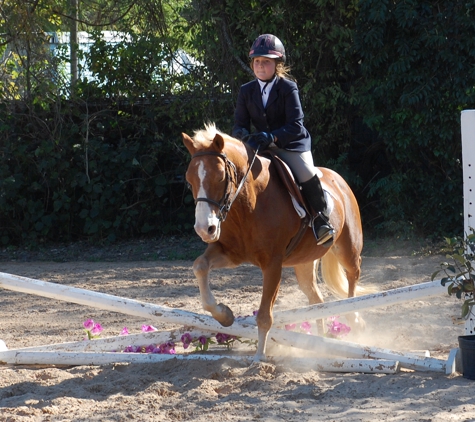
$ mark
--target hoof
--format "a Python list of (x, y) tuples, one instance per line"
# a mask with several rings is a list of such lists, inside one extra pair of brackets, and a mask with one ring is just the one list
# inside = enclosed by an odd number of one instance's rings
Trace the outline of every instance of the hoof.
[(215, 318), (222, 326), (227, 327), (228, 327), (232, 325), (234, 321), (234, 317), (233, 313), (229, 307), (221, 303), (217, 305), (219, 315), (215, 316)]
[(355, 314), (349, 314), (345, 315), (347, 322), (351, 329), (350, 333), (350, 338), (354, 340), (355, 341), (360, 338), (364, 333), (366, 329), (366, 324), (364, 320), (358, 312), (353, 313)]
[(362, 318), (358, 312), (355, 312), (354, 316), (354, 320), (350, 323), (351, 327), (358, 333), (363, 333), (366, 329), (366, 323), (364, 319)]
[(259, 364), (267, 362), (266, 361), (266, 355), (264, 354), (260, 354), (256, 353), (253, 358), (253, 361), (251, 366), (259, 366)]
[(275, 364), (258, 361), (260, 362), (254, 362), (250, 365), (246, 371), (246, 375), (255, 375), (269, 379), (271, 379), (275, 377), (276, 373), (276, 368)]

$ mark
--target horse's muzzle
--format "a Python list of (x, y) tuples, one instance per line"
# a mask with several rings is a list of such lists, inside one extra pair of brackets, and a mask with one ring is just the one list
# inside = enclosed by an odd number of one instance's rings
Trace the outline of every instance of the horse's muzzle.
[(209, 243), (215, 242), (219, 240), (221, 226), (221, 222), (214, 211), (210, 211), (209, 207), (204, 204), (197, 204), (195, 212), (195, 223), (194, 228), (196, 232), (204, 242)]

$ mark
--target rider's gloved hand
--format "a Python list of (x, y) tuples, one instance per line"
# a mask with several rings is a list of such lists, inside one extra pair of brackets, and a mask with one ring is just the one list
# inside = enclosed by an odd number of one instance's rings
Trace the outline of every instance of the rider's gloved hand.
[(249, 146), (255, 150), (259, 147), (259, 150), (262, 151), (266, 149), (271, 145), (274, 140), (274, 136), (270, 133), (266, 132), (259, 132), (249, 135), (249, 136), (246, 142)]

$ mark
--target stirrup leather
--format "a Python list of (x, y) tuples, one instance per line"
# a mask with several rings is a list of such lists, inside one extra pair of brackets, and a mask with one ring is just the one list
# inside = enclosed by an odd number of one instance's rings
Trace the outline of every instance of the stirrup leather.
[[(315, 237), (317, 241), (317, 245), (322, 245), (328, 247), (333, 244), (333, 238), (335, 231), (324, 214), (320, 212), (314, 216), (311, 222), (313, 232)], [(315, 221), (319, 218), (319, 222)]]

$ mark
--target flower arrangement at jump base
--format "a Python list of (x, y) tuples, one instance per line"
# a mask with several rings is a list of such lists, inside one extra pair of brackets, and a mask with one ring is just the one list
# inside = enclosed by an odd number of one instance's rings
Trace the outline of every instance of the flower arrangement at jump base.
[[(213, 341), (211, 337), (201, 336), (194, 338), (187, 332), (181, 336), (181, 341), (185, 350), (191, 346), (195, 346), (195, 351), (207, 351), (211, 344), (223, 345), (229, 350), (233, 345), (236, 340), (246, 344), (248, 341), (242, 341), (236, 336), (221, 333), (217, 333), (215, 337), (216, 341)], [(158, 345), (154, 344), (144, 345), (129, 345), (122, 351), (125, 353), (144, 353), (167, 354), (176, 354), (176, 344), (171, 341)], [(87, 336), (87, 340), (91, 340), (99, 338), (100, 334), (103, 330), (101, 324), (95, 322), (90, 318), (83, 323)], [(141, 331), (145, 333), (159, 331), (153, 325), (142, 325)], [(129, 335), (128, 327), (124, 327), (119, 334), (123, 336)]]
[(87, 319), (83, 324), (85, 331), (86, 332), (88, 337), (87, 339), (90, 340), (97, 338), (99, 338), (100, 334), (103, 330), (103, 329), (101, 325), (102, 324), (96, 323), (91, 319)]
[(345, 324), (338, 321), (339, 316), (329, 317), (329, 322), (327, 325), (328, 328), (327, 337), (336, 338), (340, 338), (345, 336), (348, 335), (351, 330), (351, 328)]
[[(341, 338), (349, 334), (351, 328), (345, 324), (338, 321), (339, 316), (335, 316), (333, 317), (329, 317), (327, 323), (327, 328), (326, 337), (335, 338)], [(289, 331), (293, 331), (297, 330), (303, 333), (308, 334), (312, 336), (311, 325), (308, 321), (302, 322), (297, 328), (297, 324), (289, 324), (285, 325), (285, 329)]]
[[(143, 353), (166, 354), (176, 354), (175, 346), (174, 342), (170, 341), (159, 345), (152, 344), (145, 346), (138, 346), (130, 345), (126, 347), (123, 351), (125, 353)], [(151, 332), (158, 331), (156, 328), (150, 325), (142, 325), (142, 332)], [(120, 335), (128, 335), (129, 332), (126, 326), (122, 330)]]
[[(188, 331), (181, 336), (182, 345), (185, 350), (191, 346), (195, 346), (195, 351), (200, 351), (204, 352), (208, 351), (210, 345), (215, 344), (225, 346), (228, 350), (231, 349), (236, 341), (244, 343), (256, 345), (256, 341), (243, 340), (237, 336), (221, 333), (215, 335), (215, 341), (211, 338), (204, 335), (194, 338)], [(160, 344), (138, 345), (130, 345), (124, 348), (123, 353), (129, 353), (176, 354), (176, 344), (171, 341)], [(338, 321), (339, 316), (328, 318), (327, 331), (326, 336), (333, 338), (340, 338), (348, 334), (351, 329), (346, 325)], [(101, 324), (94, 322), (91, 318), (82, 323), (87, 334), (86, 340), (93, 340), (99, 338), (103, 328)], [(284, 326), (286, 330), (291, 331), (298, 330), (306, 334), (312, 335), (311, 328), (311, 324), (307, 322), (303, 322), (297, 328), (297, 324), (288, 324)], [(159, 331), (153, 325), (142, 325), (141, 331), (145, 333)], [(124, 327), (119, 334), (125, 336), (129, 335), (128, 327)]]
[(207, 351), (211, 344), (217, 344), (225, 346), (228, 350), (232, 348), (236, 340), (242, 342), (237, 336), (230, 335), (222, 333), (217, 333), (215, 337), (216, 341), (215, 343), (211, 337), (201, 336), (197, 338), (193, 338), (190, 333), (186, 333), (181, 336), (181, 340), (183, 344), (183, 348), (186, 349), (193, 344), (195, 347), (195, 351)]

